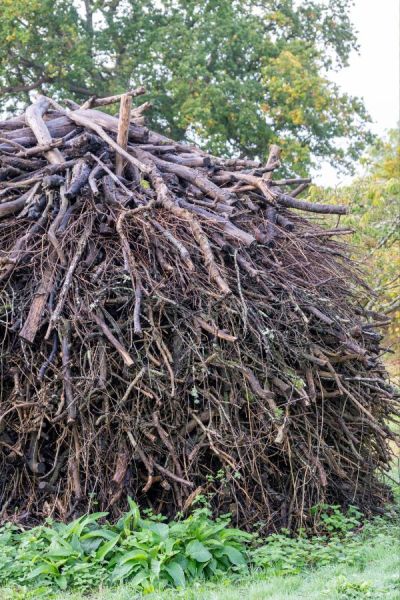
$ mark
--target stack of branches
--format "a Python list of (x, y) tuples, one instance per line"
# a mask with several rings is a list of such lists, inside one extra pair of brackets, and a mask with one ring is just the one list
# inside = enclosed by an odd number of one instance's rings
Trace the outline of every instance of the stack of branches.
[[(281, 165), (279, 147), (272, 146), (267, 163), (215, 157), (191, 145), (176, 142), (145, 127), (143, 114), (149, 103), (133, 108), (131, 99), (144, 91), (140, 88), (118, 97), (89, 99), (82, 107), (68, 101), (67, 108), (42, 95), (21, 115), (0, 123), (0, 364), (0, 507), (2, 519), (35, 520), (51, 515), (65, 520), (95, 505), (116, 515), (124, 508), (128, 493), (146, 508), (169, 515), (188, 510), (200, 493), (210, 498), (216, 514), (231, 511), (243, 528), (258, 523), (265, 529), (314, 525), (311, 507), (320, 502), (357, 505), (366, 512), (380, 511), (389, 493), (378, 474), (389, 467), (391, 431), (387, 423), (399, 414), (397, 400), (380, 360), (382, 335), (375, 328), (387, 324), (387, 318), (364, 310), (360, 299), (369, 293), (340, 236), (350, 232), (338, 223), (346, 208), (298, 199), (310, 180), (272, 178)], [(119, 101), (119, 113), (113, 116), (100, 108)]]

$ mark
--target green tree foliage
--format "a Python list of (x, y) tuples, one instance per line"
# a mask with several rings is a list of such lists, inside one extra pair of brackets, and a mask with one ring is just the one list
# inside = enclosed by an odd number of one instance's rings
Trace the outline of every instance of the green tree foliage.
[(344, 66), (352, 49), (356, 47), (356, 39), (349, 17), (350, 0), (320, 0), (297, 2), (293, 0), (164, 0), (158, 3), (144, 0), (0, 0), (0, 108), (12, 109), (18, 102), (27, 101), (30, 89), (39, 89), (59, 97), (69, 97), (80, 100), (93, 94), (104, 95), (121, 92), (134, 85), (144, 84), (154, 105), (151, 117), (153, 126), (178, 139), (195, 139), (215, 153), (265, 157), (269, 144), (276, 141), (283, 146), (287, 160), (301, 175), (315, 158), (327, 158), (335, 165), (348, 166), (371, 138), (366, 127), (369, 119), (361, 101), (342, 93), (328, 78), (329, 70)]

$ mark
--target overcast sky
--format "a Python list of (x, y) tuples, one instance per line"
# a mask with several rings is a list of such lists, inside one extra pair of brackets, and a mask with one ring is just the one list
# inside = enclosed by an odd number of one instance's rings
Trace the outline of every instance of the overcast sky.
[[(342, 88), (346, 92), (363, 98), (366, 106), (374, 121), (373, 129), (377, 134), (382, 135), (389, 129), (396, 127), (399, 121), (399, 92), (400, 84), (399, 73), (400, 69), (399, 62), (400, 45), (399, 36), (400, 17), (399, 12), (400, 4), (399, 0), (355, 0), (352, 12), (352, 19), (358, 34), (360, 47), (359, 54), (354, 52), (351, 58), (349, 67), (331, 76)], [(323, 164), (313, 178), (317, 183), (327, 185), (334, 185), (346, 182), (350, 179), (339, 175), (333, 169)]]

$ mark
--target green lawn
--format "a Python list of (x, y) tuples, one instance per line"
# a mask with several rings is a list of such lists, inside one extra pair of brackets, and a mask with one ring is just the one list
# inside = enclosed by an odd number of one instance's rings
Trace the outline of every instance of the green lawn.
[[(174, 590), (145, 596), (149, 600), (276, 600), (297, 599), (318, 600), (322, 599), (333, 600), (373, 599), (400, 600), (400, 525), (396, 520), (392, 523), (379, 521), (369, 527), (368, 533), (361, 533), (365, 538), (355, 566), (349, 566), (344, 563), (335, 566), (325, 567), (291, 576), (270, 576), (260, 573), (253, 573), (234, 582), (228, 579), (214, 584), (194, 585), (189, 589), (180, 591)], [(0, 600), (32, 600), (38, 598), (51, 598), (55, 600), (112, 600), (132, 600), (143, 597), (128, 585), (114, 590), (107, 589), (89, 596), (65, 593), (55, 594), (42, 594), (38, 591), (32, 592), (4, 589), (0, 591)]]

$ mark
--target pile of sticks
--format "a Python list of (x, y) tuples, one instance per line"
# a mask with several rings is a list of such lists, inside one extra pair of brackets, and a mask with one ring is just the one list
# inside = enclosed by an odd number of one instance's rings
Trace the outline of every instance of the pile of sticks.
[[(95, 506), (119, 514), (129, 493), (143, 506), (169, 515), (188, 510), (200, 493), (209, 496), (216, 514), (230, 511), (243, 528), (259, 523), (262, 529), (313, 525), (311, 507), (320, 502), (355, 504), (367, 512), (381, 510), (389, 492), (378, 476), (390, 463), (390, 420), (398, 416), (398, 403), (380, 360), (382, 334), (375, 329), (388, 323), (385, 316), (364, 311), (363, 303), (369, 292), (340, 237), (350, 232), (338, 222), (344, 206), (311, 203), (298, 197), (311, 180), (273, 177), (281, 167), (279, 147), (272, 146), (267, 163), (214, 157), (196, 147), (174, 141), (145, 128), (144, 115), (148, 102), (132, 109), (132, 99), (145, 91), (141, 88), (118, 97), (89, 99), (82, 107), (68, 101), (63, 106), (42, 95), (19, 116), (0, 123), (0, 518), (31, 522), (50, 515), (65, 520)], [(119, 114), (113, 115), (100, 109), (119, 102)]]

